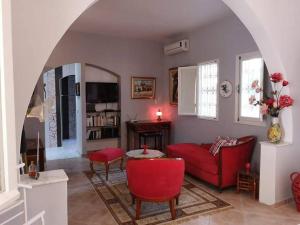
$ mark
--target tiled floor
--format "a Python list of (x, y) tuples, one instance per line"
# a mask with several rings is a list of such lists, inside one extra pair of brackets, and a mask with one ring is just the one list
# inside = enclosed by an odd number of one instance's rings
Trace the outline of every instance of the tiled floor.
[[(267, 206), (259, 203), (253, 200), (246, 194), (236, 194), (234, 190), (226, 190), (220, 195), (216, 190), (208, 189), (221, 198), (226, 201), (232, 204), (234, 208), (213, 214), (202, 216), (184, 223), (190, 225), (296, 225), (300, 224), (300, 213), (297, 212), (293, 203), (287, 204), (276, 208)], [(47, 162), (47, 169), (65, 169), (70, 179), (68, 183), (68, 195), (69, 225), (115, 225), (117, 224), (102, 201), (95, 192), (82, 171), (90, 169), (89, 168), (87, 159), (78, 158), (76, 159), (70, 159), (56, 160)]]
[(81, 156), (81, 155), (77, 150), (77, 143), (75, 139), (70, 139), (68, 140), (63, 140), (62, 147), (60, 147), (46, 148), (46, 159), (49, 160), (67, 159), (70, 158), (77, 158)]

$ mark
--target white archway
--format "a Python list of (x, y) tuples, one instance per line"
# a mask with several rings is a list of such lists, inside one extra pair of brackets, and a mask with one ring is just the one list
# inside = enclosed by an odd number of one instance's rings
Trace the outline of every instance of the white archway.
[[(14, 78), (16, 105), (16, 117), (17, 143), (20, 144), (20, 136), (24, 117), (33, 88), (46, 62), (52, 51), (63, 35), (74, 21), (91, 5), (96, 1), (94, 0), (48, 0), (40, 2), (27, 2), (13, 1), (12, 5), (13, 29)], [(251, 1), (247, 0), (243, 1), (229, 0), (223, 0), (236, 14), (250, 31), (258, 45), (265, 59), (270, 72), (280, 71), (288, 75), (277, 48), (276, 43), (273, 42), (266, 27), (266, 22), (257, 13), (258, 8), (261, 7), (261, 1), (257, 0)], [(284, 121), (287, 141), (292, 141), (292, 117), (291, 112), (285, 112), (289, 114), (286, 121)], [(269, 5), (274, 7), (275, 3), (271, 0), (267, 0), (264, 9)], [(40, 16), (40, 12), (43, 12), (43, 17)]]

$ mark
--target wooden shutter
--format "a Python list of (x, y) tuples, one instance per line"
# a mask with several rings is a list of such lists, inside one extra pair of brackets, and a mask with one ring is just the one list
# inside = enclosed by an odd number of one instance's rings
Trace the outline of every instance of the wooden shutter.
[(196, 66), (191, 66), (189, 67), (179, 67), (178, 70), (178, 114), (181, 115), (197, 115), (197, 87), (198, 67)]

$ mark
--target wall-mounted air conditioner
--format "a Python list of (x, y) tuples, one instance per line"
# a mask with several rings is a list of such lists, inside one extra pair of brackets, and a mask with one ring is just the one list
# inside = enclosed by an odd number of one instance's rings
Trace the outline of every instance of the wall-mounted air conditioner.
[(185, 40), (187, 39), (183, 40), (167, 45), (164, 47), (164, 51), (165, 55), (171, 55), (176, 54), (190, 50), (189, 49), (189, 40)]

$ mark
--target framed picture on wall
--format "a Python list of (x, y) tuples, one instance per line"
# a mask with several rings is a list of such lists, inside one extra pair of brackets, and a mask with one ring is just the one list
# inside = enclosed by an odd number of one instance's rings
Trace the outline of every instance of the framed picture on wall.
[(178, 103), (178, 67), (174, 68), (170, 68), (169, 71), (169, 90), (170, 104), (173, 105), (177, 105)]
[(155, 98), (156, 84), (156, 78), (154, 77), (132, 77), (131, 80), (131, 95), (132, 99), (151, 99)]

